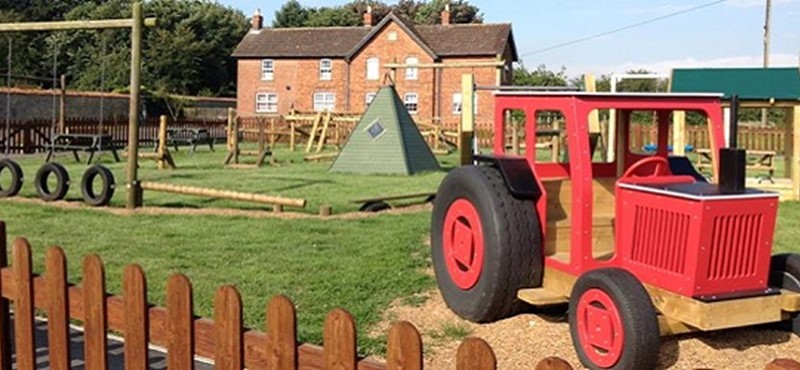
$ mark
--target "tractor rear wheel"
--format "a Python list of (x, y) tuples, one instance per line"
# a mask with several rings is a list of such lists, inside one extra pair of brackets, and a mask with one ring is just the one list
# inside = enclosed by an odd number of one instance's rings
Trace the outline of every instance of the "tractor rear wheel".
[(452, 170), (440, 185), (434, 203), (431, 230), (432, 259), (438, 286), (447, 305), (460, 317), (476, 322), (490, 322), (516, 314), (525, 306), (517, 297), (517, 291), (522, 288), (541, 286), (543, 263), (543, 254), (541, 248), (541, 230), (534, 202), (513, 198), (498, 170), (487, 166), (464, 166)]
[(579, 278), (572, 290), (569, 305), (569, 321), (572, 340), (579, 358), (584, 365), (591, 369), (614, 369), (623, 370), (652, 369), (656, 367), (660, 343), (660, 334), (656, 311), (648, 294), (641, 283), (631, 274), (624, 270), (612, 268), (592, 270)]
[[(795, 292), (800, 292), (800, 254), (785, 253), (772, 256), (771, 263), (769, 286), (775, 287)], [(792, 332), (796, 335), (800, 336), (800, 313), (793, 313), (789, 320), (780, 323), (781, 328)]]

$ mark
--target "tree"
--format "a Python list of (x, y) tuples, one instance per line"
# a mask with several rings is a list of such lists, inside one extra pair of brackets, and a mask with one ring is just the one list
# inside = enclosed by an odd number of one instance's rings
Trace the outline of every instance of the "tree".
[(432, 0), (419, 7), (413, 19), (418, 23), (432, 25), (441, 23), (441, 13), (447, 4), (450, 4), (451, 19), (451, 23), (483, 23), (483, 17), (478, 7), (470, 4), (465, 0)]
[(309, 11), (308, 19), (303, 26), (310, 27), (349, 27), (361, 25), (363, 21), (362, 17), (358, 14), (352, 12), (345, 7), (321, 7)]
[[(195, 95), (202, 91), (210, 92), (214, 95), (229, 95), (235, 91), (235, 61), (229, 56), (248, 29), (247, 21), (243, 13), (216, 3), (200, 0), (152, 0), (144, 3), (144, 13), (159, 18), (159, 27), (146, 30), (143, 45), (144, 52), (143, 85), (148, 92), (162, 94), (184, 94)], [(51, 37), (65, 37), (58, 42), (68, 58), (68, 74), (72, 77), (71, 85), (80, 89), (98, 89), (124, 91), (129, 86), (130, 30), (107, 30), (64, 33), (54, 33)], [(86, 4), (73, 9), (68, 15), (68, 19), (93, 19), (130, 17), (130, 0), (109, 0), (100, 5)]]
[(305, 8), (296, 0), (289, 0), (281, 6), (279, 10), (275, 12), (275, 15), (272, 26), (278, 28), (303, 27), (309, 19), (309, 10)]
[(567, 86), (566, 68), (562, 67), (560, 71), (556, 72), (548, 70), (544, 64), (538, 66), (536, 70), (529, 71), (521, 64), (513, 70), (513, 84), (520, 86)]

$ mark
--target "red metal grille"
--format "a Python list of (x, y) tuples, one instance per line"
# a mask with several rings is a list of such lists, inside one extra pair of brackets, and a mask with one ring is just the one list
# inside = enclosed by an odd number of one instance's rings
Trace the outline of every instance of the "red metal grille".
[(634, 231), (631, 258), (635, 261), (656, 268), (680, 274), (684, 274), (690, 223), (690, 215), (641, 205), (637, 205), (635, 209)]
[(707, 278), (713, 280), (733, 279), (754, 276), (756, 272), (756, 263), (759, 241), (761, 240), (762, 214), (746, 214), (743, 215), (719, 216), (714, 218), (712, 231), (710, 255)]

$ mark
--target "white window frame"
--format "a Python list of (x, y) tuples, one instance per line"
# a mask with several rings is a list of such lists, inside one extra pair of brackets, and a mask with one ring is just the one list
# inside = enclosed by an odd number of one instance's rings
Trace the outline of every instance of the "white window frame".
[(405, 69), (405, 79), (411, 81), (419, 79), (419, 69), (415, 67), (409, 68), (408, 65), (415, 65), (419, 64), (419, 59), (415, 57), (406, 58), (405, 63), (407, 65)]
[(318, 92), (313, 94), (312, 102), (314, 111), (335, 111), (336, 98), (334, 93), (330, 92)]
[(264, 81), (274, 81), (274, 59), (263, 59), (261, 62), (261, 79)]
[(378, 94), (375, 92), (367, 92), (365, 96), (365, 106), (369, 106), (372, 102), (376, 96)]
[[(454, 93), (453, 96), (452, 107), (452, 111), (454, 115), (460, 115), (462, 111), (463, 103), (463, 97), (461, 93)], [(478, 96), (479, 95), (475, 94), (473, 104), (473, 113), (478, 115)]]
[[(405, 94), (404, 95), (404, 100), (403, 98), (404, 105), (411, 115), (412, 114), (417, 114), (419, 110), (419, 95), (416, 93), (407, 93)], [(414, 109), (413, 111), (409, 106), (412, 105), (413, 103)]]
[(366, 79), (371, 81), (375, 81), (380, 79), (380, 59), (376, 57), (369, 57), (366, 62)]
[(319, 79), (323, 81), (328, 81), (332, 80), (333, 63), (331, 59), (321, 59), (319, 65)]
[(278, 113), (278, 93), (263, 92), (256, 94), (256, 104), (255, 109), (256, 113)]

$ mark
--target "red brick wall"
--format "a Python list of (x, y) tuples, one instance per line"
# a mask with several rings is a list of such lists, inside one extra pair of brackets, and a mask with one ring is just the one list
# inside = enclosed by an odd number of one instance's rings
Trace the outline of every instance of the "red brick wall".
[[(363, 112), (366, 107), (366, 93), (377, 91), (384, 82), (384, 75), (391, 70), (384, 67), (388, 63), (404, 64), (407, 57), (416, 57), (421, 65), (436, 62), (401, 27), (392, 23), (375, 36), (351, 61), (349, 66), (343, 59), (334, 59), (332, 81), (319, 81), (319, 59), (274, 59), (274, 81), (261, 81), (261, 60), (239, 60), (239, 66), (237, 98), (239, 114), (243, 116), (255, 115), (255, 97), (258, 92), (273, 92), (278, 94), (279, 114), (285, 114), (293, 107), (298, 110), (309, 111), (313, 109), (312, 97), (315, 92), (332, 92), (336, 94), (336, 112)], [(394, 78), (398, 93), (402, 100), (406, 93), (417, 93), (419, 102), (418, 113), (414, 116), (417, 121), (429, 123), (435, 120), (438, 104), (440, 121), (449, 126), (456, 126), (460, 120), (459, 115), (452, 113), (453, 94), (460, 92), (462, 74), (474, 73), (477, 85), (494, 85), (511, 82), (509, 76), (503, 76), (502, 69), (494, 67), (468, 68), (440, 69), (441, 79), (441, 91), (437, 94), (434, 69), (419, 69), (417, 80), (406, 80), (404, 68), (397, 69)], [(493, 120), (493, 98), (491, 92), (478, 92), (478, 113), (475, 123), (480, 127), (490, 127)], [(367, 81), (367, 59), (377, 57), (380, 61), (380, 78), (374, 81)], [(479, 58), (444, 58), (437, 62), (446, 63), (490, 62), (498, 60), (495, 56)], [(510, 47), (503, 60), (511, 60)], [(396, 40), (390, 40), (390, 33), (396, 33)], [(348, 67), (350, 72), (349, 79), (349, 95), (347, 75)]]

